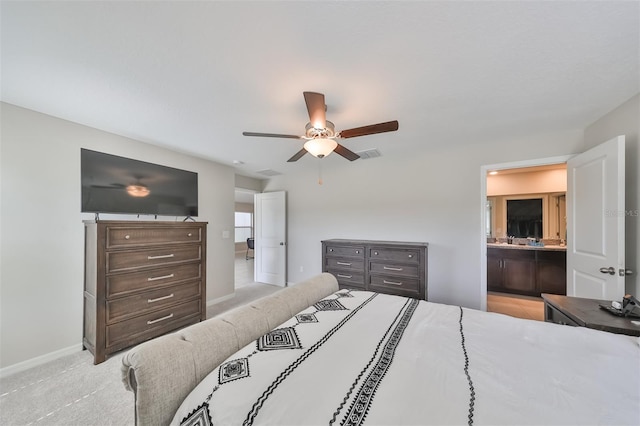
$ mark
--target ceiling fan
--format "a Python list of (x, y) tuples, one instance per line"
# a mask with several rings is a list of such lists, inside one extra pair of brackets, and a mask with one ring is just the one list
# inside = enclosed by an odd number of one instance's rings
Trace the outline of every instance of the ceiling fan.
[(367, 135), (395, 131), (399, 128), (397, 120), (344, 130), (336, 132), (334, 124), (326, 119), (326, 106), (323, 94), (314, 92), (303, 92), (304, 97), (310, 120), (305, 127), (305, 134), (301, 136), (293, 135), (269, 133), (243, 132), (243, 136), (249, 136), (283, 138), (297, 139), (306, 141), (302, 149), (290, 158), (287, 162), (295, 162), (308, 152), (318, 158), (322, 158), (334, 152), (351, 161), (361, 157), (337, 142), (337, 140)]

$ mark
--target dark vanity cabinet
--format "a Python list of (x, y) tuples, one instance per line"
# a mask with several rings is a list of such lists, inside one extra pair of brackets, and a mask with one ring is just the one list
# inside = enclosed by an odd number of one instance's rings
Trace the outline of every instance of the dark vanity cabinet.
[(522, 248), (503, 248), (487, 247), (487, 287), (489, 291), (504, 292), (534, 296), (538, 296), (542, 293), (566, 294), (566, 250), (549, 250)]
[(536, 251), (537, 261), (536, 265), (537, 281), (537, 293), (548, 293), (553, 294), (566, 295), (566, 251)]
[(488, 265), (493, 265), (487, 268), (488, 273), (487, 277), (488, 289), (494, 291), (502, 291), (529, 294), (534, 293), (536, 289), (535, 270), (535, 252), (528, 250), (488, 249), (487, 252)]

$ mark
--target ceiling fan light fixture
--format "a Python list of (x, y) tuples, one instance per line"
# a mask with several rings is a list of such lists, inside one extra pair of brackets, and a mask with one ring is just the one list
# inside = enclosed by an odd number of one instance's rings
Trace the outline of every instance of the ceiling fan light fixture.
[(332, 139), (324, 138), (315, 138), (307, 141), (304, 145), (304, 149), (314, 156), (318, 158), (322, 158), (330, 154), (338, 145), (336, 141)]
[(128, 185), (126, 188), (127, 193), (131, 196), (136, 197), (145, 197), (149, 195), (150, 191), (146, 186), (142, 185)]

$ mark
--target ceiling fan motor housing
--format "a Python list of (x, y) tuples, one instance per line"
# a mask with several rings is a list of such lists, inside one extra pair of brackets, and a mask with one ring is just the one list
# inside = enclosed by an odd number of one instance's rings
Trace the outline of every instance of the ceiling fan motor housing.
[(319, 129), (314, 127), (311, 122), (307, 123), (305, 127), (305, 133), (306, 137), (311, 139), (318, 138), (332, 138), (336, 135), (335, 132), (335, 125), (331, 122), (327, 120), (326, 123), (325, 128)]

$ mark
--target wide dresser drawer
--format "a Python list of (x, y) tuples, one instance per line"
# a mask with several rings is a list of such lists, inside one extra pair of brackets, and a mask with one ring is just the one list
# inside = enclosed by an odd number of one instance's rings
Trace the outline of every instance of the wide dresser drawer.
[(201, 291), (201, 281), (190, 282), (133, 294), (129, 296), (108, 300), (106, 304), (106, 322), (110, 324), (135, 316), (170, 306), (182, 301), (200, 297)]
[(198, 243), (203, 240), (201, 234), (203, 228), (195, 225), (175, 226), (166, 225), (154, 226), (141, 226), (130, 225), (122, 227), (114, 226), (109, 226), (106, 230), (106, 250), (123, 247), (146, 246), (162, 244), (181, 243)]
[(335, 276), (338, 282), (341, 287), (350, 288), (354, 288), (365, 289), (365, 284), (364, 274), (362, 271), (358, 272), (345, 271), (341, 270), (329, 269), (327, 271)]
[(329, 269), (355, 270), (360, 271), (364, 271), (364, 261), (359, 259), (355, 260), (342, 258), (332, 258), (326, 257), (326, 268)]
[(364, 259), (365, 253), (365, 246), (353, 246), (331, 245), (327, 245), (325, 249), (325, 255), (330, 256), (353, 257), (360, 258)]
[(419, 250), (414, 249), (392, 248), (374, 248), (376, 247), (370, 249), (369, 258), (372, 260), (382, 259), (392, 261), (404, 262), (409, 263), (418, 263), (420, 258), (420, 254)]
[(169, 267), (165, 267), (138, 272), (110, 275), (106, 277), (106, 297), (108, 298), (133, 292), (172, 284), (188, 280), (201, 279), (201, 263), (194, 263)]
[(407, 265), (390, 263), (376, 262), (371, 262), (369, 268), (371, 273), (381, 273), (402, 276), (416, 277), (417, 279), (419, 273), (418, 269), (418, 265)]
[(132, 344), (143, 341), (179, 327), (192, 321), (197, 323), (200, 319), (200, 310), (201, 304), (199, 300), (194, 300), (188, 302), (173, 306), (167, 308), (113, 324), (106, 327), (106, 346), (110, 347), (122, 344), (123, 348)]
[(111, 273), (125, 271), (139, 268), (159, 266), (191, 261), (201, 261), (202, 253), (201, 245), (188, 245), (186, 246), (175, 246), (151, 249), (124, 251), (112, 251), (106, 253), (106, 263), (107, 273)]
[(393, 276), (371, 275), (369, 285), (370, 290), (384, 293), (388, 293), (411, 297), (418, 297), (420, 280), (416, 278), (409, 278)]

